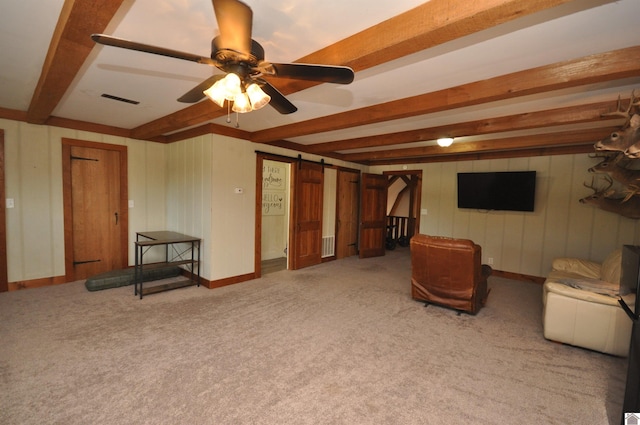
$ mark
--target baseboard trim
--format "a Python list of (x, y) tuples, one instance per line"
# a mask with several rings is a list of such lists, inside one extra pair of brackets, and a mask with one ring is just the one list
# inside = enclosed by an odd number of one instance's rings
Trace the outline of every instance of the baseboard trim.
[(202, 284), (210, 289), (213, 289), (234, 284), (243, 282), (251, 280), (256, 278), (255, 273), (247, 273), (249, 274), (240, 275), (227, 278), (210, 281), (203, 279)]
[(64, 276), (57, 276), (37, 279), (22, 281), (8, 282), (8, 290), (11, 291), (21, 290), (61, 284), (67, 283), (66, 277)]
[[(30, 280), (10, 282), (8, 284), (8, 290), (12, 291), (36, 288), (67, 283), (65, 276), (57, 276)], [(227, 278), (215, 280), (210, 280), (200, 277), (200, 284), (208, 288), (213, 289), (226, 286), (251, 280), (256, 278), (255, 272), (242, 275), (234, 276)], [(491, 272), (493, 276), (539, 284), (543, 284), (546, 278), (496, 270), (495, 269)], [(183, 274), (190, 275), (186, 270)]]
[(492, 272), (492, 276), (495, 276), (515, 280), (523, 281), (542, 285), (546, 279), (543, 277), (533, 276), (522, 274), (516, 273), (497, 270), (494, 269)]

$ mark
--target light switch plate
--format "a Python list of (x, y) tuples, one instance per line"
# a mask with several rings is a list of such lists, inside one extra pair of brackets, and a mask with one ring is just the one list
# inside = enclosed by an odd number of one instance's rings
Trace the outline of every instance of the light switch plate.
[(6, 208), (14, 208), (15, 206), (14, 199), (12, 198), (6, 198)]

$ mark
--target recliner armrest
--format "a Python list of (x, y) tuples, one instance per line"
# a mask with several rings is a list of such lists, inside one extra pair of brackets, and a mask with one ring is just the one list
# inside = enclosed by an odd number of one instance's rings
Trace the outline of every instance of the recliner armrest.
[(554, 270), (577, 274), (589, 278), (600, 279), (601, 275), (601, 264), (593, 261), (575, 258), (556, 258), (552, 264), (552, 269)]
[(590, 302), (619, 307), (618, 298), (580, 289), (574, 288), (561, 283), (553, 282), (546, 282), (544, 285), (544, 291), (545, 295), (550, 292), (565, 296)]

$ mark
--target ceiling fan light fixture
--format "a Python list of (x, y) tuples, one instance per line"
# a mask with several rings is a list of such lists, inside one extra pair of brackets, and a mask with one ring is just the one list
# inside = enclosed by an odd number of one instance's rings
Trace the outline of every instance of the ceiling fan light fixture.
[(246, 93), (241, 93), (237, 95), (234, 99), (232, 110), (239, 113), (246, 113), (252, 111), (252, 107), (249, 98)]
[(202, 92), (207, 96), (207, 97), (219, 106), (223, 108), (226, 98), (226, 94), (227, 96), (226, 90), (224, 86), (221, 82), (223, 80), (219, 80), (210, 87), (210, 88)]
[(246, 93), (249, 98), (253, 110), (257, 110), (263, 107), (269, 103), (272, 98), (264, 92), (256, 83), (250, 83), (246, 88)]
[(441, 138), (437, 139), (437, 144), (442, 147), (448, 147), (453, 143), (454, 139), (450, 137), (444, 137), (446, 138)]

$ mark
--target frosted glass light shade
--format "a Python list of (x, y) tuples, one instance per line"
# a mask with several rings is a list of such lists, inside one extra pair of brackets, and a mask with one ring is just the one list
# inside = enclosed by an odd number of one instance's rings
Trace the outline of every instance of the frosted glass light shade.
[(247, 86), (246, 90), (246, 94), (248, 95), (253, 110), (257, 110), (263, 107), (269, 103), (272, 98), (264, 92), (256, 83), (252, 83)]
[(246, 93), (241, 93), (234, 98), (234, 103), (232, 109), (235, 112), (244, 113), (252, 111), (251, 102), (250, 104), (249, 98)]
[(241, 87), (241, 83), (240, 79), (236, 74), (232, 73), (228, 73), (221, 81), (226, 91), (226, 100), (234, 100), (236, 96), (242, 93)]
[(437, 140), (437, 144), (442, 147), (447, 147), (451, 145), (452, 144), (454, 139), (452, 138), (441, 138)]
[(218, 80), (217, 82), (213, 84), (210, 88), (202, 92), (208, 97), (208, 98), (221, 107), (223, 107), (226, 99), (226, 91), (224, 85), (222, 84), (222, 80)]

